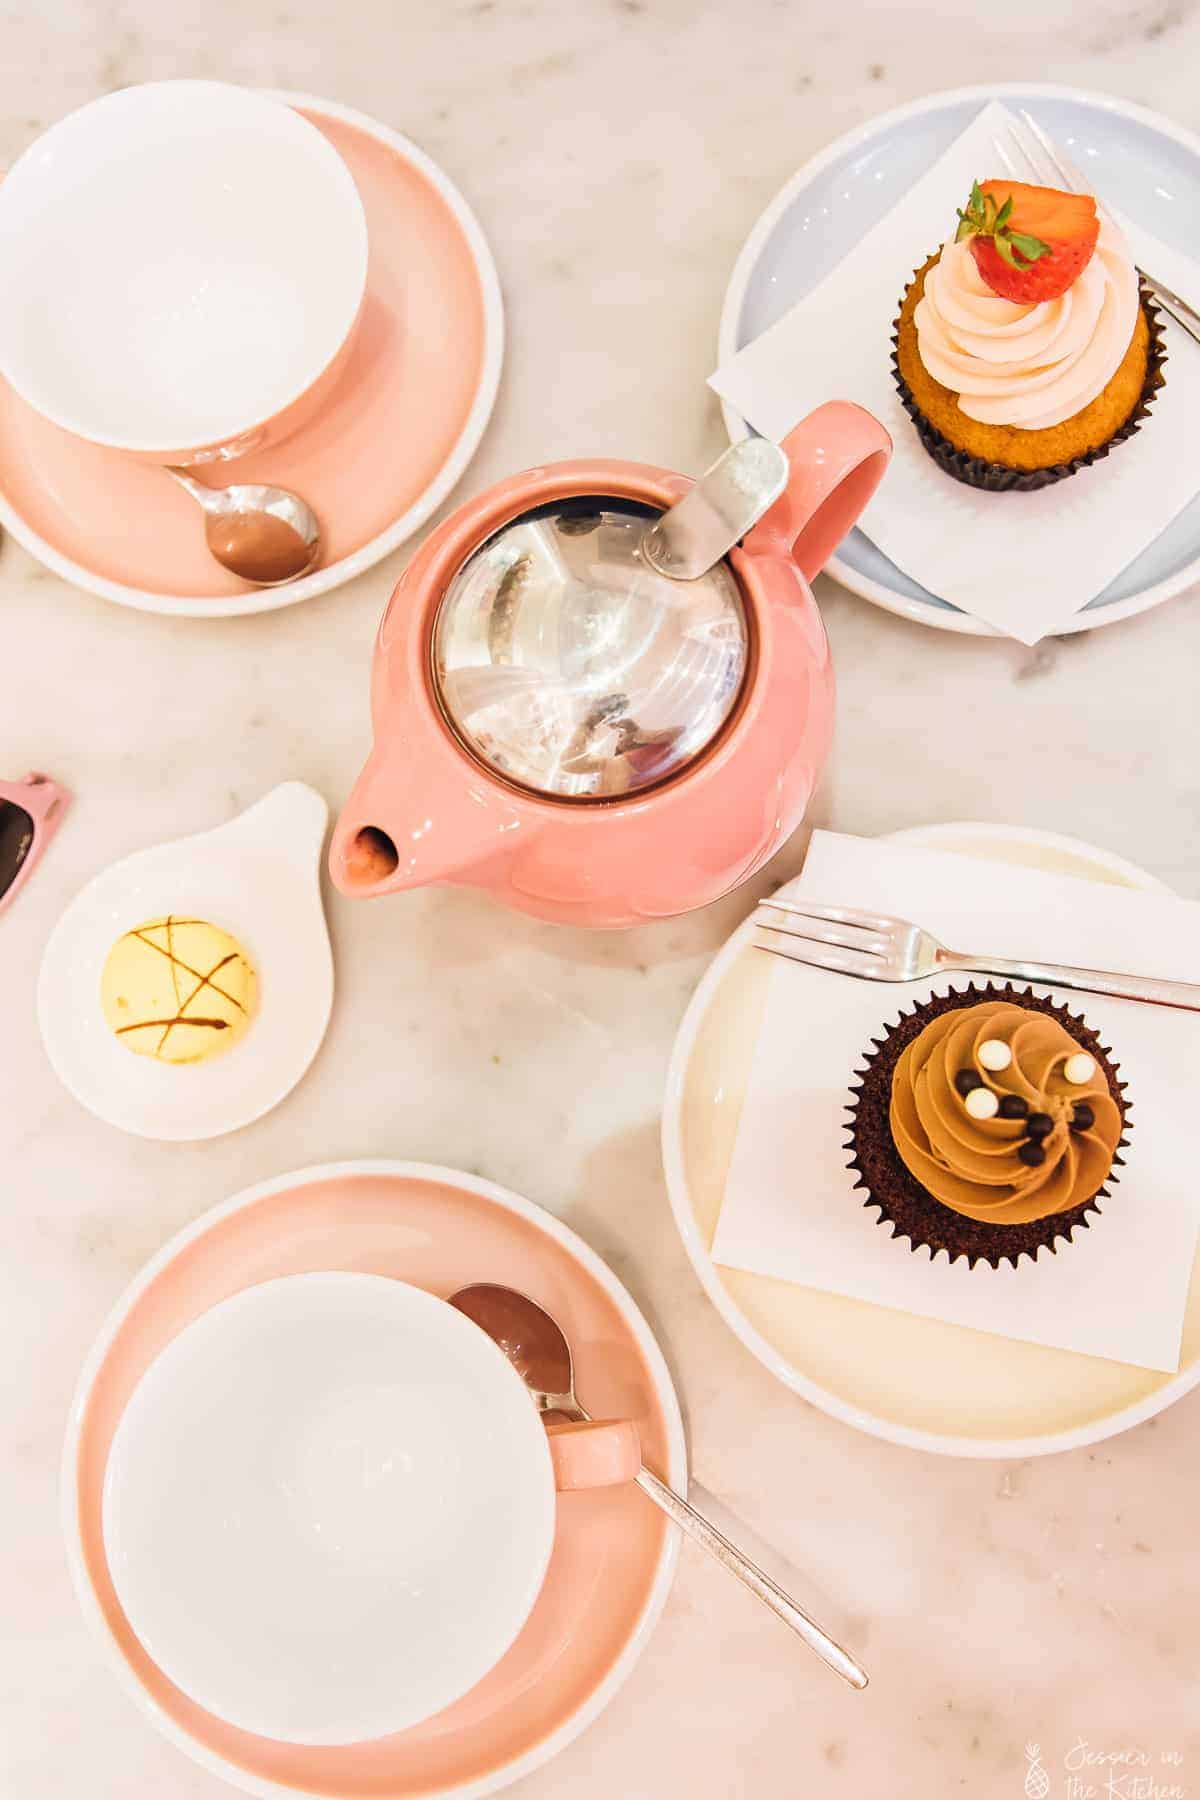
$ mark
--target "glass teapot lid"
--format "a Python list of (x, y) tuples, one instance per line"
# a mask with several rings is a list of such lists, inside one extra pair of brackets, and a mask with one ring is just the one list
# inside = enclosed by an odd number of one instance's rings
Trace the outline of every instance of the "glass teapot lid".
[(657, 510), (628, 500), (593, 496), (554, 502), (514, 519), (476, 550), (457, 573), (443, 598), (433, 631), (433, 675), (440, 706), (459, 739), (484, 765), (514, 784), (551, 798), (587, 801), (627, 796), (661, 783), (687, 769), (719, 735), (739, 699), (749, 656), (748, 626), (738, 585), (724, 560), (695, 580), (673, 580), (653, 568), (640, 549), (648, 525), (660, 516)]

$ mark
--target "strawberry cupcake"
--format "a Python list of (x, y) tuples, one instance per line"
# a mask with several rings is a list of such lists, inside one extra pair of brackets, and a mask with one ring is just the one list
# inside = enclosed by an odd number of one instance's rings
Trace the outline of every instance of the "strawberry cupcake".
[(1091, 197), (1002, 179), (974, 183), (955, 235), (917, 271), (902, 300), (892, 360), (901, 397), (928, 453), (948, 473), (967, 484), (992, 491), (1033, 490), (1072, 475), (1136, 432), (1162, 379), (1163, 351), (1157, 313), (1148, 300), (1123, 237)]

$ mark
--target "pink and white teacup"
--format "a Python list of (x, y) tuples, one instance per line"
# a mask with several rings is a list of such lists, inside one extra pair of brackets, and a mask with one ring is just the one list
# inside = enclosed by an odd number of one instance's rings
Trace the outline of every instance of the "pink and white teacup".
[(344, 367), (366, 290), (368, 248), (365, 212), (352, 176), (330, 142), (300, 113), (262, 94), (218, 82), (183, 80), (145, 84), (109, 94), (62, 119), (25, 151), (0, 185), (0, 374), (33, 409), (72, 434), (144, 461), (185, 464), (232, 458), (287, 436), (322, 406)]
[(528, 1619), (547, 1575), (556, 1528), (556, 1490), (631, 1481), (642, 1463), (637, 1430), (628, 1420), (548, 1436), (524, 1383), (501, 1350), (468, 1317), (427, 1291), (381, 1275), (332, 1271), (289, 1275), (248, 1287), (200, 1314), (165, 1346), (132, 1393), (113, 1437), (104, 1478), (104, 1547), (117, 1596), (133, 1630), (169, 1680), (199, 1705), (241, 1730), (285, 1743), (309, 1745), (359, 1743), (408, 1729), (460, 1699), (503, 1657)]

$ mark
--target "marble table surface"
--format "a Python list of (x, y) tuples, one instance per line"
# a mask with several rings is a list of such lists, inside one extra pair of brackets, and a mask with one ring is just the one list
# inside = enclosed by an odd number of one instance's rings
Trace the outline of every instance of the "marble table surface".
[[(556, 1211), (609, 1259), (653, 1321), (683, 1392), (697, 1477), (790, 1563), (800, 1594), (870, 1665), (868, 1694), (844, 1691), (738, 1589), (688, 1549), (667, 1611), (636, 1671), (605, 1716), (555, 1762), (513, 1790), (525, 1800), (791, 1799), (802, 1794), (1017, 1797), (1035, 1739), (1055, 1795), (1152, 1793), (1070, 1765), (1092, 1752), (1147, 1751), (1158, 1792), (1200, 1794), (1194, 1531), (1200, 1395), (1098, 1449), (1013, 1465), (941, 1460), (862, 1437), (779, 1387), (727, 1331), (696, 1283), (669, 1221), (656, 1133), (666, 1061), (679, 1018), (708, 958), (752, 903), (749, 891), (695, 916), (621, 936), (584, 937), (506, 914), (471, 892), (427, 891), (366, 907), (330, 903), (339, 987), (331, 1033), (309, 1079), (274, 1114), (232, 1138), (168, 1147), (127, 1138), (82, 1112), (50, 1074), (33, 1024), (34, 979), (43, 942), (66, 899), (113, 855), (226, 818), (283, 777), (303, 777), (338, 802), (367, 746), (367, 666), (373, 630), (405, 552), (344, 591), (282, 614), (207, 624), (142, 616), (70, 590), (9, 541), (0, 548), (0, 771), (44, 766), (75, 789), (78, 806), (34, 882), (0, 927), (0, 1795), (10, 1800), (122, 1800), (149, 1793), (214, 1800), (225, 1790), (149, 1730), (101, 1665), (71, 1596), (57, 1525), (57, 1473), (65, 1410), (83, 1352), (119, 1291), (164, 1238), (230, 1191), (290, 1166), (386, 1154), (477, 1169)], [(1185, 0), (1013, 0), (1001, 11), (900, 3), (803, 9), (786, 0), (358, 0), (226, 0), (162, 8), (150, 0), (46, 0), (7, 17), (0, 87), (0, 165), (61, 112), (124, 83), (189, 73), (317, 92), (370, 112), (416, 137), (464, 187), (494, 245), (509, 306), (510, 348), (496, 417), (461, 491), (552, 457), (614, 453), (698, 471), (723, 442), (707, 375), (724, 284), (741, 237), (787, 174), (833, 135), (933, 87), (1033, 77), (1115, 90), (1199, 127), (1200, 11)], [(961, 817), (1027, 822), (1107, 845), (1200, 897), (1200, 790), (1196, 770), (1200, 607), (1187, 596), (1133, 622), (1027, 649), (909, 626), (822, 580), (819, 591), (841, 678), (838, 740), (813, 819), (858, 833)], [(801, 837), (759, 878), (758, 891), (799, 866)]]

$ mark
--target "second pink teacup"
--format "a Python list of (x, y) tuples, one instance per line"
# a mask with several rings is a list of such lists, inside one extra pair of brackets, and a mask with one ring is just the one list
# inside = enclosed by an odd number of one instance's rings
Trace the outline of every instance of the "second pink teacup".
[(409, 1728), (457, 1701), (500, 1660), (525, 1624), (546, 1577), (556, 1529), (556, 1491), (632, 1479), (641, 1465), (637, 1432), (627, 1421), (547, 1436), (524, 1382), (490, 1338), (452, 1306), (423, 1290), (376, 1274), (321, 1272), (282, 1277), (244, 1290), (200, 1315), (165, 1347), (132, 1394), (114, 1434), (105, 1475), (103, 1513), (105, 1551), (118, 1597), (136, 1635), (174, 1684), (210, 1712), (250, 1733), (299, 1745), (366, 1741)]
[(0, 186), (0, 373), (31, 407), (70, 433), (145, 461), (185, 464), (234, 457), (286, 436), (321, 406), (342, 370), (365, 295), (368, 255), (366, 218), (353, 177), (331, 144), (310, 122), (280, 100), (224, 83), (184, 80), (145, 84), (111, 93), (62, 119), (20, 156)]

